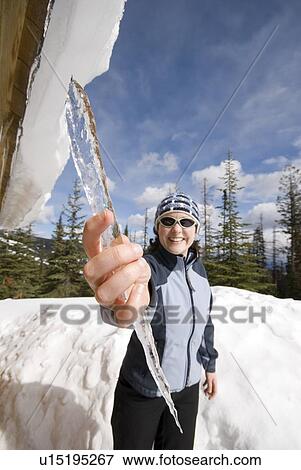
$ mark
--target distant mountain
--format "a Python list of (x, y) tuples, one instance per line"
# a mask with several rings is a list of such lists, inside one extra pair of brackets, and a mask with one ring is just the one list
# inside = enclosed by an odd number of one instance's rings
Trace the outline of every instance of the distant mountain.
[[(40, 237), (35, 235), (32, 235), (34, 245), (37, 251), (38, 252), (42, 250), (45, 250), (45, 254), (50, 254), (52, 249), (53, 241), (52, 239)], [(0, 230), (0, 239), (1, 237), (3, 242), (4, 238), (4, 237), (8, 232), (4, 230)], [(13, 242), (13, 232), (12, 235), (12, 239), (9, 243), (12, 245), (17, 242)]]
[(45, 238), (33, 235), (34, 243), (36, 247), (40, 249), (43, 248), (44, 248), (47, 253), (50, 253), (53, 245), (53, 240), (48, 238)]

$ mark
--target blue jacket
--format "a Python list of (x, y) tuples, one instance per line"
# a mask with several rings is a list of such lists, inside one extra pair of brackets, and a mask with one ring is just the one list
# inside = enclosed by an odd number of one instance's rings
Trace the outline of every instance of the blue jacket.
[[(143, 256), (150, 266), (152, 274), (149, 286), (151, 297), (150, 304), (146, 312), (151, 324), (161, 366), (169, 384), (172, 392), (177, 392), (198, 382), (201, 377), (202, 367), (209, 372), (214, 372), (216, 359), (218, 354), (214, 347), (214, 328), (210, 315), (212, 304), (212, 295), (205, 270), (201, 260), (192, 249), (189, 250), (187, 258), (170, 253), (161, 246), (154, 253)], [(157, 386), (148, 369), (145, 358), (143, 349), (135, 331), (133, 330), (121, 368), (120, 373), (135, 389), (143, 395), (150, 397), (161, 396)], [(113, 312), (101, 307), (101, 314), (104, 322), (116, 325)]]

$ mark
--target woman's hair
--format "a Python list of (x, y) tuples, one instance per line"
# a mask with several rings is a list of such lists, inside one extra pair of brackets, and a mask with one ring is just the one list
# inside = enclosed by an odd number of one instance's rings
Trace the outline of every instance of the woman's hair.
[[(158, 250), (160, 246), (160, 244), (158, 236), (156, 234), (155, 239), (150, 239), (149, 245), (146, 249), (145, 254), (151, 254)], [(196, 252), (197, 256), (202, 256), (202, 248), (199, 242), (200, 241), (195, 240), (192, 244), (190, 248), (191, 249), (192, 249)]]

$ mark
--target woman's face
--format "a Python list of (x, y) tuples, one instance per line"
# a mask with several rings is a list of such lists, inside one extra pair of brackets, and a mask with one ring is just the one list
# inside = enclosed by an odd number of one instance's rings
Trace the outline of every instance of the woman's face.
[[(196, 231), (196, 226), (195, 224), (188, 228), (184, 228), (177, 222), (173, 227), (169, 228), (164, 226), (159, 222), (157, 231), (158, 231), (159, 240), (162, 246), (168, 251), (173, 254), (178, 255), (182, 255), (186, 257), (189, 248), (192, 244), (194, 240)], [(166, 216), (175, 218), (176, 219), (187, 218), (191, 219), (190, 215), (183, 212), (175, 211), (173, 212), (169, 212)]]

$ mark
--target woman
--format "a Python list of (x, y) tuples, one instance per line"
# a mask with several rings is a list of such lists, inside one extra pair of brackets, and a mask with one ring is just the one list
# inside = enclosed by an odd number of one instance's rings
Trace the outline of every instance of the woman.
[[(105, 322), (122, 327), (131, 327), (136, 317), (135, 313), (140, 308), (147, 308), (162, 369), (169, 383), (181, 426), (184, 432), (180, 433), (147, 367), (143, 350), (135, 332), (132, 333), (121, 369), (115, 392), (113, 412), (111, 421), (115, 449), (193, 449), (195, 426), (198, 407), (200, 380), (203, 366), (207, 380), (203, 383), (205, 395), (210, 399), (216, 395), (217, 389), (215, 362), (218, 354), (213, 345), (214, 328), (210, 316), (212, 296), (205, 270), (201, 262), (195, 239), (199, 231), (200, 221), (198, 206), (187, 193), (173, 193), (162, 200), (156, 211), (154, 226), (156, 237), (148, 253), (144, 257), (140, 246), (130, 242), (123, 236), (123, 245), (116, 242), (109, 248), (103, 251), (99, 245), (100, 234), (113, 222), (112, 213), (106, 211), (89, 219), (85, 226), (83, 241), (87, 253), (90, 259), (84, 269), (84, 274), (101, 306), (101, 315)], [(128, 289), (130, 293), (125, 306), (120, 295)]]

